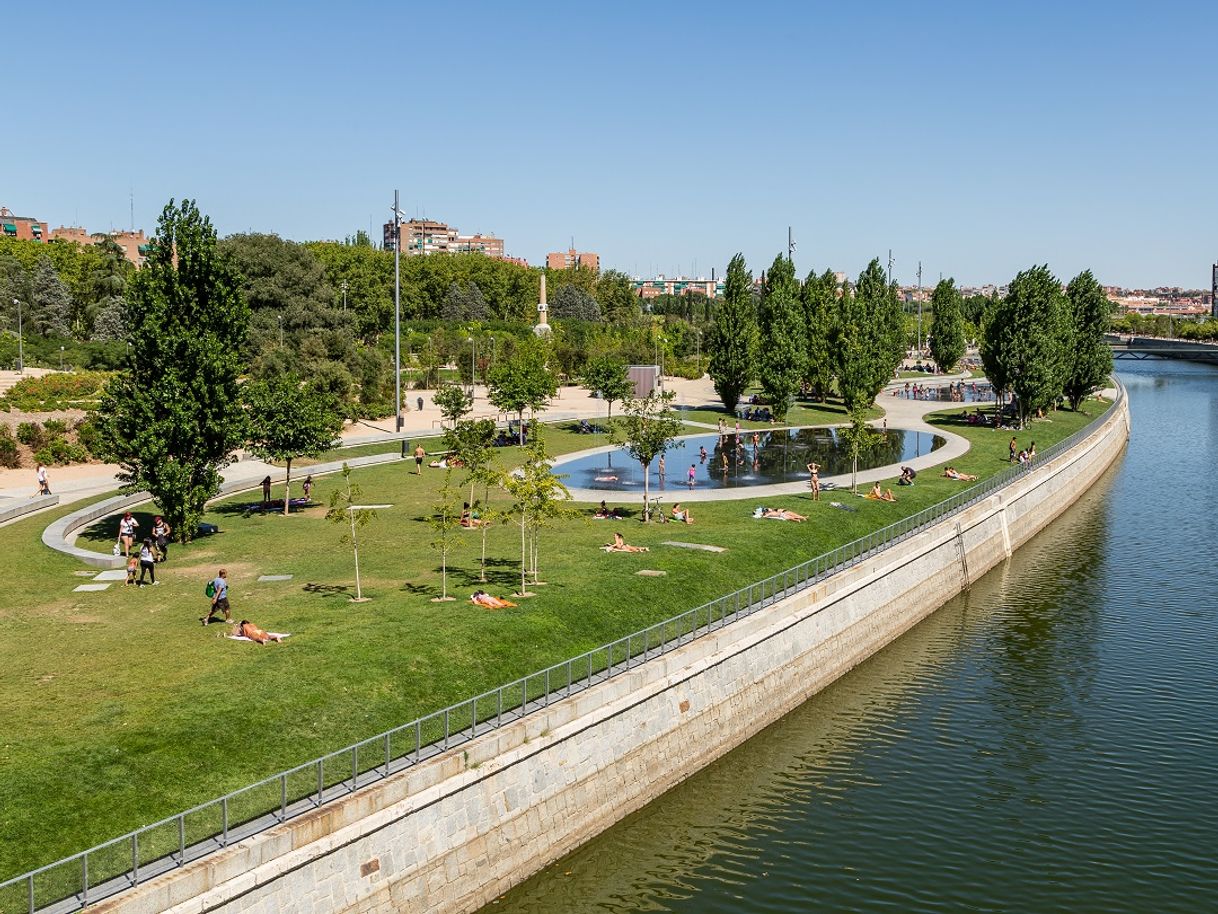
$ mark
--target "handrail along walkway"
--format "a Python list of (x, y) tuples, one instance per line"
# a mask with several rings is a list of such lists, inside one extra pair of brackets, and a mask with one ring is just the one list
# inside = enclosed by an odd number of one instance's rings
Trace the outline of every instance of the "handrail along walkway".
[(975, 504), (1024, 475), (1031, 466), (1042, 464), (1070, 450), (1102, 426), (1127, 395), (1117, 379), (1117, 396), (1110, 408), (1083, 428), (1044, 451), (1027, 465), (1015, 465), (943, 501), (831, 551), (588, 652), (265, 779), (82, 852), (0, 883), (0, 913), (69, 914), (355, 791), (610, 678), (753, 613), (855, 565), (943, 519)]

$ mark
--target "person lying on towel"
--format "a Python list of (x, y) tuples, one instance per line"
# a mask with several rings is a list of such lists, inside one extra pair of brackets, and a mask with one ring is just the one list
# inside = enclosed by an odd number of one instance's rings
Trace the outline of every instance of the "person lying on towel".
[(648, 552), (650, 548), (632, 545), (625, 543), (623, 535), (619, 532), (613, 533), (613, 541), (600, 547), (603, 551), (612, 552), (639, 553)]
[(471, 602), (484, 608), (499, 609), (517, 606), (515, 603), (495, 597), (484, 591), (478, 590), (471, 595)]
[(234, 630), (234, 634), (263, 645), (270, 641), (278, 643), (282, 640), (280, 635), (266, 632), (248, 620), (242, 620)]

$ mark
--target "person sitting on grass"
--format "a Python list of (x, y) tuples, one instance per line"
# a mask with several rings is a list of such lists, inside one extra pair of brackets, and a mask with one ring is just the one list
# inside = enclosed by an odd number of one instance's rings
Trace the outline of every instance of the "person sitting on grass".
[(874, 484), (872, 490), (864, 497), (874, 500), (880, 500), (892, 503), (895, 503), (897, 500), (891, 489), (883, 490), (879, 481)]
[(605, 551), (610, 552), (639, 553), (649, 552), (649, 548), (632, 545), (626, 543), (623, 536), (620, 532), (613, 533), (613, 541), (600, 547)]
[(264, 645), (269, 641), (278, 643), (282, 641), (281, 635), (266, 632), (248, 620), (242, 620), (233, 630), (233, 635)]
[(693, 524), (691, 513), (688, 508), (682, 508), (680, 503), (674, 503), (671, 512), (671, 520), (687, 524)]
[(944, 471), (943, 476), (950, 479), (961, 481), (975, 481), (979, 478), (975, 475), (961, 473), (951, 466), (948, 466)]
[(754, 517), (766, 519), (775, 519), (787, 521), (800, 522), (806, 521), (807, 517), (785, 508), (777, 508), (761, 507), (754, 512)]
[(517, 604), (494, 596), (482, 590), (477, 590), (471, 596), (471, 602), (476, 605), (486, 608), (493, 609), (498, 609), (515, 607)]
[(915, 470), (911, 467), (903, 466), (898, 481), (898, 485), (905, 486), (912, 486), (917, 475)]
[(468, 502), (463, 502), (463, 507), (460, 519), (460, 526), (467, 528), (480, 527), (483, 522), (480, 518), (477, 510), (471, 508)]
[(594, 519), (621, 519), (622, 516), (619, 508), (615, 507), (612, 509), (608, 508), (605, 500), (602, 500), (597, 510), (594, 515)]

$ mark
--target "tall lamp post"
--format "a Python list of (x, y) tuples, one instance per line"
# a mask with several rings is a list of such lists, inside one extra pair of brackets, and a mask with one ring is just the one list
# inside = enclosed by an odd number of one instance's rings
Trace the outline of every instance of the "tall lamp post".
[(476, 344), (474, 339), (471, 335), (467, 340), (471, 346), (471, 377), (470, 390), (471, 406), (475, 397), (475, 362)]
[(341, 283), (340, 287), (343, 298), (343, 312), (345, 313), (347, 309), (347, 302), (348, 282), (344, 279)]
[[(401, 212), (399, 206), (399, 192), (395, 188), (393, 209), (394, 229), (394, 299), (395, 357), (395, 430), (400, 432), (403, 427), (403, 421), (401, 413), (401, 377), (400, 316), (400, 259), (401, 237)], [(403, 441), (403, 454), (406, 447)]]
[(17, 309), (18, 321), (19, 355), (18, 353), (18, 373), (22, 375), (24, 371), (23, 350), (23, 334), (22, 311), (22, 303), (18, 298), (14, 298), (13, 302)]

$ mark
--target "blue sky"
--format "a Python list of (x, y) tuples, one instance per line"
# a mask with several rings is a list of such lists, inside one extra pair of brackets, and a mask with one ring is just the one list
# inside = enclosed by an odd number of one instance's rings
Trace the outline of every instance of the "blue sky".
[(6, 4), (2, 21), (10, 70), (0, 89), (5, 150), (0, 155), (0, 202), (23, 215), (100, 230), (126, 226), (132, 189), (136, 224), (150, 229), (168, 197), (196, 197), (222, 233), (254, 229), (298, 239), (336, 238), (384, 220), (396, 186), (406, 210), (505, 238), (508, 252), (535, 261), (569, 243), (601, 253), (603, 265), (643, 274), (720, 270), (737, 250), (759, 271), (785, 247), (787, 225), (795, 229), (797, 268), (858, 270), (892, 248), (897, 279), (912, 283), (918, 259), (928, 280), (952, 274), (962, 283), (1004, 281), (1024, 266), (1047, 261), (1063, 278), (1087, 267), (1114, 284), (1208, 286), (1209, 264), (1218, 258), (1218, 61), (1218, 8), (1211, 4), (1039, 3), (633, 3), (247, 3)]

